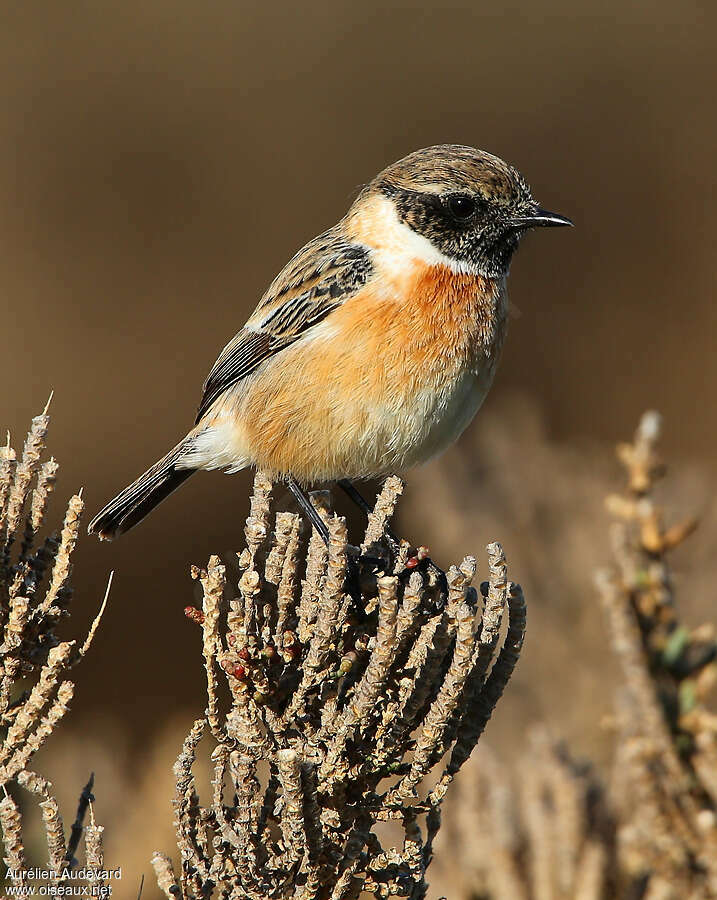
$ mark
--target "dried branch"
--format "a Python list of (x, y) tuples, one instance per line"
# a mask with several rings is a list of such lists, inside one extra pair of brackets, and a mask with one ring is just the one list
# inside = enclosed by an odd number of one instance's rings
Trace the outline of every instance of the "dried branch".
[[(234, 587), (218, 557), (211, 557), (206, 571), (194, 570), (203, 587), (203, 610), (187, 613), (201, 624), (209, 701), (206, 720), (196, 722), (176, 763), (175, 817), (182, 868), (177, 878), (167, 857), (157, 853), (152, 860), (160, 886), (168, 897), (297, 898), (356, 898), (363, 888), (378, 897), (393, 895), (422, 898), (441, 803), (450, 780), (472, 751), (511, 672), (521, 646), (525, 621), (522, 594), (507, 582), (504, 556), (499, 545), (489, 545), (490, 588), (484, 605), (470, 585), (476, 562), (470, 557), (448, 574), (449, 595), (436, 605), (437, 581), (423, 554), (403, 542), (395, 561), (383, 535), (402, 489), (399, 479), (389, 479), (378, 499), (359, 550), (348, 545), (345, 520), (332, 515), (326, 492), (312, 496), (329, 529), (329, 551), (312, 535), (302, 563), (299, 517), (279, 512), (271, 535), (269, 479), (258, 473), (246, 528), (247, 548), (238, 556), (244, 572)], [(192, 772), (197, 747), (208, 725), (216, 742), (210, 799), (200, 803)], [(372, 828), (388, 818), (400, 823), (404, 837), (398, 846), (384, 848)], [(448, 751), (451, 761), (441, 789), (426, 797), (425, 778)], [(232, 704), (224, 712), (220, 679), (223, 672)], [(362, 596), (357, 597), (352, 571), (358, 572)]]
[(665, 528), (662, 511), (655, 500), (655, 484), (667, 471), (655, 451), (661, 424), (657, 412), (644, 414), (632, 443), (618, 446), (618, 456), (625, 467), (628, 485), (624, 494), (607, 497), (608, 510), (617, 518), (612, 533), (615, 567), (599, 576), (598, 585), (605, 609), (614, 648), (622, 667), (625, 685), (617, 709), (619, 739), (614, 781), (614, 799), (621, 823), (617, 834), (622, 866), (634, 877), (648, 882), (648, 893), (658, 895), (667, 884), (671, 892), (666, 897), (717, 898), (717, 795), (713, 792), (717, 760), (717, 720), (705, 706), (706, 693), (715, 681), (717, 648), (712, 629), (689, 630), (678, 619), (668, 553), (695, 529), (695, 519)]
[[(66, 713), (75, 688), (65, 675), (86, 654), (97, 628), (109, 594), (109, 583), (101, 609), (79, 649), (74, 641), (59, 641), (54, 631), (60, 619), (69, 615), (71, 560), (79, 533), (83, 504), (81, 492), (70, 499), (60, 536), (52, 535), (40, 541), (40, 534), (59, 467), (54, 459), (41, 462), (49, 420), (47, 409), (33, 420), (19, 461), (9, 442), (0, 451), (0, 700), (0, 720), (5, 730), (0, 750), (0, 786), (5, 794), (0, 804), (0, 817), (7, 866), (12, 870), (11, 881), (21, 881), (28, 862), (22, 836), (22, 808), (13, 797), (15, 785), (26, 790), (39, 802), (47, 845), (50, 880), (60, 881), (63, 868), (75, 864), (74, 855), (84, 831), (87, 866), (102, 870), (102, 828), (93, 823), (85, 830), (82, 823), (91, 785), (86, 788), (87, 799), (66, 843), (63, 821), (49, 781), (28, 768), (36, 752), (52, 734)], [(97, 884), (102, 881), (91, 872), (79, 882)], [(77, 879), (67, 878), (66, 884), (77, 884)]]
[[(544, 729), (535, 733), (512, 773), (484, 754), (462, 771), (463, 790), (448, 796), (447, 836), (453, 853), (451, 875), (460, 872), (463, 883), (454, 893), (461, 898), (485, 897), (489, 900), (684, 900), (717, 899), (717, 718), (706, 703), (717, 678), (717, 643), (712, 625), (690, 629), (679, 620), (667, 554), (696, 528), (694, 519), (667, 526), (655, 496), (656, 482), (666, 471), (655, 450), (661, 424), (655, 412), (644, 415), (632, 443), (619, 445), (617, 455), (627, 470), (625, 493), (608, 496), (607, 507), (616, 520), (610, 532), (615, 564), (597, 577), (612, 647), (621, 668), (623, 685), (615, 704), (616, 749), (608, 791), (588, 767), (575, 761), (562, 746), (548, 739)], [(460, 731), (449, 765), (428, 799), (441, 794), (461, 744)], [(513, 641), (509, 636), (491, 672), (489, 683)], [(492, 570), (497, 584), (502, 579), (497, 561)], [(481, 727), (475, 718), (468, 723), (472, 734)]]

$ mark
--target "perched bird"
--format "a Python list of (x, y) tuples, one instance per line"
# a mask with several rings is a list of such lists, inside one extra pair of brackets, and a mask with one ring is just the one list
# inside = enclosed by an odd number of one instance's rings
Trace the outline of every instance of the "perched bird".
[(499, 158), (468, 146), (442, 145), (416, 151), (386, 168), (363, 189), (343, 219), (304, 246), (276, 277), (244, 326), (222, 351), (205, 383), (195, 425), (178, 444), (107, 505), (90, 524), (89, 531), (109, 540), (133, 527), (196, 470), (223, 468), (230, 474), (254, 465), (285, 481), (323, 536), (326, 530), (302, 488), (313, 483), (337, 481), (360, 502), (351, 481), (402, 471), (435, 456), (456, 440), (476, 414), (492, 383), (507, 327), (506, 277), (521, 236), (532, 227), (572, 225), (569, 219), (539, 208), (521, 174)]

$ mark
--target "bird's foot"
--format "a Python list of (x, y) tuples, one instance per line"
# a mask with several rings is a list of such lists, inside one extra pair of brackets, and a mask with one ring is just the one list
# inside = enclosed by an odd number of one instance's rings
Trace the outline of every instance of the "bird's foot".
[(390, 556), (389, 570), (399, 577), (401, 583), (406, 584), (412, 573), (417, 572), (423, 576), (425, 594), (429, 600), (428, 607), (433, 615), (442, 611), (446, 602), (448, 590), (445, 572), (431, 559), (429, 550), (426, 546), (413, 547), (407, 540), (400, 540), (392, 533), (387, 531), (384, 537)]

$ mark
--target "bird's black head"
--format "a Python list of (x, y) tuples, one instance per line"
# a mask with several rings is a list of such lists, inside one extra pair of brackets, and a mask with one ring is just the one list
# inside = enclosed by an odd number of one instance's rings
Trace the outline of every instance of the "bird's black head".
[(484, 276), (495, 277), (506, 274), (521, 236), (531, 227), (571, 225), (570, 219), (542, 210), (533, 199), (529, 187), (519, 172), (497, 157), (470, 147), (458, 145), (440, 145), (414, 152), (388, 167), (375, 178), (369, 189), (379, 191), (393, 202), (400, 220), (418, 234), (426, 238), (445, 256), (475, 268)]

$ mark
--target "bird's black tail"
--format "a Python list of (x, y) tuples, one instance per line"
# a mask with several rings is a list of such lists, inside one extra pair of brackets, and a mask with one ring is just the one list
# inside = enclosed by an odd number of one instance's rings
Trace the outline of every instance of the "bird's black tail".
[(124, 533), (138, 523), (173, 491), (192, 475), (195, 469), (177, 468), (177, 463), (189, 448), (189, 439), (185, 439), (126, 488), (104, 507), (90, 523), (88, 529), (89, 534), (97, 534), (101, 540), (110, 540)]

